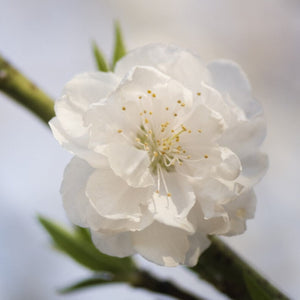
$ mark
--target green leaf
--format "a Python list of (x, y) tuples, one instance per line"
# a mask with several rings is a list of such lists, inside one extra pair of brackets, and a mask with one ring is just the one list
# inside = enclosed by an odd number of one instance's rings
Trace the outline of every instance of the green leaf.
[(122, 36), (122, 34), (119, 23), (117, 21), (115, 24), (115, 41), (114, 52), (112, 66), (113, 70), (117, 61), (119, 60), (126, 54), (126, 50)]
[(253, 300), (258, 300), (256, 299), (263, 300), (274, 300), (273, 296), (270, 296), (263, 288), (263, 286), (258, 284), (253, 277), (248, 275), (244, 270), (243, 275), (246, 285), (247, 289), (252, 299)]
[(77, 229), (74, 231), (69, 231), (61, 226), (39, 215), (38, 220), (51, 236), (53, 240), (55, 248), (56, 248), (68, 255), (76, 261), (89, 269), (96, 271), (101, 271), (113, 273), (130, 273), (130, 271), (135, 270), (135, 265), (130, 257), (124, 258), (119, 258), (106, 255), (97, 250), (90, 239), (83, 230)]
[(95, 41), (93, 41), (93, 46), (92, 44), (93, 50), (93, 52), (97, 66), (99, 71), (106, 72), (110, 71), (109, 70), (109, 67), (103, 54), (98, 47)]
[(104, 278), (106, 277), (99, 275), (101, 276), (94, 276), (90, 278), (80, 281), (72, 285), (65, 288), (59, 290), (59, 293), (64, 294), (70, 293), (81, 289), (90, 287), (98, 285), (108, 284), (112, 283), (121, 282), (113, 279), (108, 278)]

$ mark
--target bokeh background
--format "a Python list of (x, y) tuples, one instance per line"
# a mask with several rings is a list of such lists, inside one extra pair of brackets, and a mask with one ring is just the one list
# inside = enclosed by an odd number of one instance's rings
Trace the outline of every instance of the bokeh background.
[[(268, 133), (263, 149), (269, 154), (270, 167), (266, 176), (256, 189), (258, 200), (256, 218), (248, 222), (248, 231), (243, 235), (225, 240), (266, 276), (294, 299), (300, 296), (300, 257), (300, 186), (299, 182), (300, 126), (300, 2), (296, 0), (254, 0), (250, 1), (228, 0), (224, 1), (186, 0), (129, 0), (125, 1), (111, 0), (66, 0), (62, 1), (44, 0), (0, 0), (0, 52), (53, 97), (57, 99), (64, 84), (75, 74), (95, 68), (91, 52), (91, 40), (95, 39), (108, 57), (111, 53), (113, 45), (113, 20), (120, 20), (128, 49), (152, 42), (172, 43), (198, 52), (207, 61), (217, 58), (227, 58), (237, 61), (247, 73), (252, 84), (254, 96), (262, 102), (268, 124)], [(59, 296), (55, 290), (83, 278), (90, 273), (51, 249), (47, 235), (37, 224), (36, 215), (41, 214), (67, 223), (59, 193), (63, 170), (71, 156), (56, 143), (47, 127), (28, 112), (0, 93), (0, 299), (42, 299), (46, 300), (75, 299), (163, 299), (164, 297), (118, 285), (90, 289), (67, 296)], [(181, 268), (169, 269), (157, 267), (138, 257), (138, 262), (159, 276), (178, 280), (179, 284), (211, 299), (227, 299), (215, 293), (207, 284), (199, 284), (195, 277)]]

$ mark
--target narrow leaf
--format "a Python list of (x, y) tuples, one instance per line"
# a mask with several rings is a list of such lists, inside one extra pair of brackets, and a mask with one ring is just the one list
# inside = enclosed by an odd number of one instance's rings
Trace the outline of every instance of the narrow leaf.
[(93, 41), (93, 46), (92, 44), (93, 50), (93, 52), (97, 66), (99, 71), (106, 72), (110, 71), (109, 70), (109, 67), (103, 54), (98, 47), (95, 41)]
[(273, 300), (274, 298), (268, 294), (266, 292), (264, 288), (256, 282), (254, 278), (248, 275), (247, 272), (243, 272), (243, 276), (249, 293), (252, 299), (253, 300), (259, 299), (262, 300)]
[(112, 66), (114, 70), (115, 65), (119, 59), (120, 60), (126, 53), (126, 49), (124, 43), (120, 26), (118, 22), (116, 22), (115, 25), (115, 39), (114, 52)]
[(39, 216), (38, 218), (43, 227), (45, 228), (52, 238), (54, 243), (55, 247), (68, 255), (76, 261), (86, 267), (92, 270), (97, 271), (102, 271), (114, 273), (125, 273), (130, 271), (135, 268), (134, 264), (131, 258), (122, 258), (112, 257), (104, 254), (97, 250), (90, 240), (86, 238), (82, 238), (82, 231), (80, 236), (78, 235), (78, 231), (74, 233), (69, 231), (65, 229), (59, 225), (43, 217)]
[(59, 290), (59, 293), (64, 294), (70, 293), (81, 289), (90, 287), (94, 286), (99, 285), (114, 283), (118, 282), (118, 281), (101, 277), (92, 277), (78, 282), (72, 285), (65, 288)]

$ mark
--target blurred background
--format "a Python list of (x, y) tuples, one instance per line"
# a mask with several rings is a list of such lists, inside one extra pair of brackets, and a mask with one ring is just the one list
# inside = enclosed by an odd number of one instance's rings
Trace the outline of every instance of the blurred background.
[[(95, 39), (106, 55), (110, 56), (113, 45), (113, 20), (120, 20), (128, 50), (152, 42), (172, 43), (195, 51), (207, 61), (217, 58), (231, 59), (239, 63), (249, 76), (255, 97), (260, 100), (264, 108), (268, 124), (268, 133), (263, 149), (269, 154), (270, 167), (266, 176), (256, 189), (258, 200), (256, 218), (248, 222), (248, 230), (244, 235), (226, 239), (231, 246), (292, 298), (296, 299), (300, 293), (300, 241), (299, 237), (300, 221), (300, 186), (299, 182), (300, 124), (300, 2), (296, 0), (254, 0), (250, 1), (186, 0), (126, 0), (87, 0), (42, 1), (32, 0), (0, 0), (0, 52), (16, 66), (54, 98), (58, 97), (64, 84), (75, 74), (95, 68), (91, 52), (91, 40)], [(83, 278), (89, 273), (68, 258), (52, 250), (47, 235), (36, 222), (36, 215), (40, 214), (68, 223), (63, 210), (59, 190), (64, 168), (71, 156), (57, 144), (47, 127), (28, 112), (0, 94), (0, 266), (0, 299), (42, 299), (46, 300), (75, 299), (160, 299), (167, 298), (121, 285), (94, 288), (66, 296), (60, 296), (56, 290)], [(182, 285), (210, 299), (227, 299), (215, 293), (207, 284), (199, 284), (195, 277), (181, 268), (169, 269), (155, 266), (138, 257), (138, 262), (159, 276), (176, 280)]]

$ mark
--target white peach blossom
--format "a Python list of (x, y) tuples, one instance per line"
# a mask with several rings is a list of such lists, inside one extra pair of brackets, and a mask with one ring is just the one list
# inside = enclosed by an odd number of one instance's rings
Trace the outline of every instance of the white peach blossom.
[(196, 264), (199, 256), (209, 245), (208, 234), (233, 235), (244, 232), (246, 219), (253, 217), (255, 209), (255, 195), (252, 188), (264, 174), (267, 167), (267, 158), (258, 149), (264, 138), (265, 126), (260, 105), (252, 98), (250, 86), (244, 72), (233, 62), (221, 60), (206, 64), (196, 55), (173, 46), (151, 45), (131, 51), (117, 63), (114, 73), (95, 72), (78, 75), (67, 83), (60, 98), (55, 105), (56, 117), (49, 122), (54, 135), (61, 145), (75, 155), (66, 168), (61, 189), (65, 209), (70, 220), (77, 225), (89, 228), (96, 247), (106, 254), (122, 257), (138, 253), (147, 259), (160, 265), (171, 266), (182, 264), (192, 266)]

